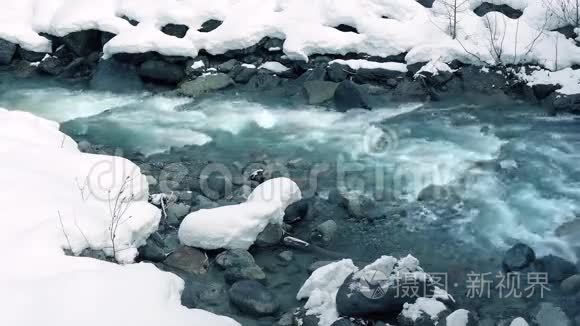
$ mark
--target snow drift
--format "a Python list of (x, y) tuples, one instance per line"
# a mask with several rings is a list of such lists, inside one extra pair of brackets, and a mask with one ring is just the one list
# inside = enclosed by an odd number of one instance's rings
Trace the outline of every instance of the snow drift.
[[(0, 270), (0, 304), (3, 308), (0, 320), (1, 325), (29, 325), (44, 324), (69, 326), (76, 325), (209, 325), (232, 326), (239, 325), (236, 321), (200, 310), (190, 310), (180, 305), (180, 293), (183, 288), (183, 281), (175, 275), (159, 271), (151, 264), (119, 265), (89, 258), (64, 256), (63, 247), (77, 253), (86, 248), (103, 250), (123, 262), (131, 262), (136, 254), (136, 249), (158, 226), (160, 215), (158, 209), (147, 203), (147, 182), (136, 166), (123, 158), (80, 153), (74, 140), (58, 131), (58, 124), (26, 113), (0, 109), (0, 182), (4, 187), (0, 201), (0, 243), (4, 252), (3, 259), (10, 264)], [(123, 219), (117, 229), (114, 252), (110, 235), (112, 200), (123, 198)]]
[(301, 199), (301, 192), (297, 185), (291, 180), (287, 178), (274, 178), (261, 184), (253, 190), (246, 202), (240, 204), (224, 206), (210, 209), (204, 209), (193, 212), (186, 216), (180, 226), (178, 234), (180, 242), (186, 245), (206, 249), (216, 249), (220, 248), (233, 249), (248, 249), (254, 242), (259, 234), (269, 224), (279, 224), (283, 222), (284, 211), (288, 205)]

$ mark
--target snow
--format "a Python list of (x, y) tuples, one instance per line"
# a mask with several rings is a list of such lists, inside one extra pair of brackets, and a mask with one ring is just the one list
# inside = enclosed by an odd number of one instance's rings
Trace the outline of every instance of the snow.
[(431, 61), (424, 65), (416, 74), (417, 75), (421, 74), (423, 72), (429, 73), (433, 75), (438, 75), (440, 71), (441, 72), (452, 72), (456, 71), (452, 69), (445, 63), (439, 60), (434, 60), (436, 61)]
[(347, 66), (354, 70), (363, 69), (382, 69), (395, 71), (406, 72), (407, 68), (406, 64), (402, 63), (394, 62), (377, 62), (360, 59), (345, 60), (341, 59), (337, 59), (329, 62), (329, 64), (335, 63)]
[(339, 261), (323, 266), (314, 271), (310, 277), (306, 281), (297, 294), (297, 300), (308, 299), (304, 306), (307, 310), (307, 315), (317, 315), (320, 320), (318, 326), (329, 326), (339, 318), (335, 300), (338, 290), (349, 275), (359, 270), (350, 259), (344, 259)]
[(197, 61), (195, 61), (191, 66), (191, 68), (195, 70), (195, 69), (199, 69), (204, 67), (205, 65), (203, 61), (201, 60)]
[(282, 224), (284, 211), (288, 205), (301, 199), (301, 192), (297, 185), (291, 180), (287, 178), (274, 178), (261, 184), (252, 191), (246, 202), (239, 204), (195, 211), (186, 216), (179, 228), (178, 235), (181, 243), (194, 247), (206, 249), (216, 249), (220, 248), (231, 249), (248, 249), (254, 242), (261, 231), (269, 224)]
[[(3, 10), (0, 14), (0, 38), (18, 43), (28, 50), (50, 51), (50, 41), (37, 33), (44, 32), (60, 36), (79, 30), (96, 29), (118, 34), (103, 47), (105, 58), (120, 52), (133, 53), (155, 51), (165, 55), (178, 55), (195, 57), (202, 48), (214, 55), (221, 54), (229, 50), (248, 48), (267, 36), (285, 39), (282, 49), (287, 58), (306, 61), (311, 54), (346, 54), (351, 52), (383, 57), (407, 52), (406, 61), (412, 63), (440, 60), (446, 62), (456, 59), (477, 64), (496, 63), (492, 54), (488, 26), (492, 26), (498, 40), (503, 39), (503, 53), (501, 61), (505, 63), (538, 63), (552, 69), (557, 61), (559, 67), (564, 68), (580, 61), (580, 48), (557, 32), (549, 32), (554, 28), (564, 26), (565, 22), (552, 19), (546, 20), (546, 9), (541, 0), (501, 0), (498, 4), (504, 3), (524, 11), (520, 19), (509, 19), (500, 13), (492, 12), (480, 18), (471, 9), (459, 12), (458, 38), (454, 40), (447, 33), (448, 22), (441, 4), (436, 1), (433, 8), (425, 8), (415, 1), (403, 0), (342, 0), (339, 7), (333, 0), (295, 0), (291, 1), (271, 0), (219, 0), (208, 2), (193, 0), (104, 0), (96, 2), (92, 0), (0, 0)], [(183, 39), (164, 34), (159, 30), (167, 23), (185, 24), (190, 28)], [(198, 32), (199, 27), (210, 18), (224, 21), (220, 27), (209, 33)], [(338, 31), (332, 26), (347, 24), (356, 28), (360, 34)], [(120, 17), (124, 15), (140, 22), (133, 26)], [(471, 0), (469, 8), (476, 8), (483, 0)]]
[(256, 66), (252, 64), (247, 64), (245, 63), (241, 65), (243, 67), (252, 69), (256, 69)]
[(522, 79), (526, 81), (529, 86), (540, 84), (557, 84), (562, 87), (555, 92), (565, 95), (576, 94), (580, 93), (580, 70), (574, 70), (570, 68), (566, 68), (558, 71), (551, 71), (543, 69), (534, 71), (528, 75), (523, 68), (519, 75)]
[(446, 317), (446, 325), (449, 326), (467, 326), (468, 323), (469, 311), (468, 311), (464, 309), (458, 309)]
[(184, 286), (183, 281), (175, 275), (160, 271), (151, 264), (120, 265), (89, 258), (66, 256), (62, 250), (67, 248), (78, 254), (83, 248), (102, 249), (112, 255), (111, 242), (108, 232), (111, 216), (109, 208), (109, 194), (120, 193), (128, 197), (123, 204), (127, 210), (124, 221), (119, 226), (115, 243), (119, 251), (116, 255), (118, 261), (130, 263), (136, 255), (136, 249), (158, 226), (160, 214), (158, 209), (147, 203), (148, 187), (145, 178), (134, 164), (122, 158), (81, 153), (73, 140), (59, 131), (57, 123), (22, 112), (0, 109), (0, 184), (9, 185), (0, 197), (0, 244), (3, 249), (3, 258), (10, 263), (10, 268), (0, 268), (0, 306), (4, 307), (0, 319), (1, 325), (34, 325), (43, 324), (69, 326), (132, 325), (152, 326), (161, 324), (178, 326), (199, 325), (240, 326), (236, 321), (204, 311), (184, 308), (180, 303), (180, 294)]
[(528, 323), (521, 317), (517, 317), (519, 318), (515, 318), (510, 324), (510, 326), (528, 326)]
[(435, 299), (431, 298), (419, 297), (414, 304), (405, 303), (402, 312), (403, 316), (410, 319), (414, 322), (422, 316), (426, 314), (431, 320), (436, 321), (439, 315), (448, 308), (441, 302)]
[(260, 66), (259, 65), (259, 69), (265, 69), (275, 73), (281, 73), (286, 71), (290, 69), (289, 68), (278, 62), (272, 61), (268, 61), (270, 62), (266, 62)]

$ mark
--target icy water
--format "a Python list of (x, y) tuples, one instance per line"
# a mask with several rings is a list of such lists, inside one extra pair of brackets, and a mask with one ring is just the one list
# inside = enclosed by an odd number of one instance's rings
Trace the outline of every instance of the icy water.
[[(398, 255), (415, 254), (427, 271), (448, 272), (460, 282), (468, 271), (495, 271), (501, 263), (501, 252), (519, 240), (532, 246), (539, 256), (551, 253), (576, 261), (580, 251), (578, 213), (580, 194), (580, 146), (579, 121), (569, 116), (549, 117), (539, 108), (517, 103), (473, 103), (468, 99), (459, 99), (454, 103), (385, 105), (370, 111), (333, 112), (323, 108), (290, 104), (284, 99), (270, 99), (257, 102), (238, 94), (224, 94), (197, 100), (146, 93), (115, 94), (35, 81), (0, 84), (0, 106), (28, 111), (62, 123), (62, 130), (78, 140), (120, 148), (123, 152), (170, 157), (192, 157), (214, 162), (247, 164), (260, 157), (290, 165), (291, 170), (319, 176), (314, 187), (310, 178), (304, 177), (297, 183), (308, 186), (307, 193), (324, 196), (339, 183), (351, 190), (377, 197), (394, 213), (378, 219), (351, 219), (340, 221), (338, 234), (329, 248), (361, 262), (369, 262), (383, 254)], [(269, 271), (275, 286), (294, 294), (307, 276), (304, 270), (276, 267)], [(417, 203), (417, 194), (429, 184), (454, 185), (459, 190), (460, 200), (441, 199), (430, 203)], [(298, 253), (298, 259), (306, 265), (314, 261), (314, 257)], [(271, 263), (265, 255), (258, 252), (255, 259), (266, 265)], [(282, 305), (289, 308), (296, 304), (289, 297)], [(316, 168), (326, 167), (327, 173), (316, 174)], [(308, 233), (298, 225), (296, 234)]]

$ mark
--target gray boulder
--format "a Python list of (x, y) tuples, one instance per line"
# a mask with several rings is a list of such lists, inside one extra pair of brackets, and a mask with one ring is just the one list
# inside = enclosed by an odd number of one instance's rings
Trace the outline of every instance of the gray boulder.
[(18, 48), (17, 52), (19, 57), (29, 62), (36, 62), (40, 61), (45, 57), (47, 53), (43, 52), (37, 52), (24, 49), (22, 47), (18, 47)]
[(580, 290), (580, 274), (575, 274), (565, 279), (560, 285), (561, 290), (566, 294), (574, 294), (579, 292)]
[(386, 84), (389, 79), (395, 79), (404, 75), (403, 72), (384, 69), (370, 69), (362, 68), (357, 70), (353, 78), (353, 81), (360, 84), (366, 84), (366, 83), (379, 85)]
[(199, 96), (209, 92), (220, 90), (231, 86), (235, 84), (231, 77), (225, 74), (221, 73), (214, 74), (201, 76), (194, 80), (185, 82), (179, 85), (178, 92), (183, 95), (192, 96)]
[(248, 251), (240, 249), (229, 249), (231, 250), (226, 250), (216, 256), (215, 260), (216, 264), (222, 268), (222, 269), (226, 269), (231, 267), (242, 266), (247, 266), (254, 265), (255, 261), (252, 255)]
[(249, 80), (259, 71), (255, 68), (252, 68), (239, 65), (235, 67), (231, 70), (229, 74), (236, 83), (240, 83), (245, 84), (249, 82)]
[(231, 59), (217, 66), (218, 71), (222, 72), (227, 73), (231, 72), (239, 63), (238, 62), (236, 59)]
[(262, 268), (255, 264), (247, 266), (236, 266), (230, 267), (225, 270), (224, 277), (227, 283), (231, 284), (241, 280), (246, 280), (263, 281), (267, 278)]
[(61, 74), (67, 66), (69, 62), (65, 59), (60, 58), (53, 56), (51, 56), (44, 59), (39, 63), (38, 68), (40, 72), (45, 73), (49, 75), (56, 76)]
[(162, 32), (168, 35), (173, 36), (180, 38), (183, 38), (186, 34), (189, 28), (187, 25), (179, 24), (174, 24), (170, 23), (162, 27)]
[(212, 31), (218, 28), (224, 22), (219, 20), (214, 19), (210, 19), (202, 24), (200, 28), (197, 30), (200, 32), (207, 33)]
[(15, 44), (11, 42), (4, 40), (0, 39), (0, 65), (7, 65), (11, 63), (14, 56), (16, 52), (18, 46)]
[(331, 63), (327, 68), (327, 77), (330, 81), (339, 83), (343, 81), (348, 78), (349, 74), (347, 71), (348, 67), (341, 65), (337, 63)]
[(102, 50), (101, 32), (97, 30), (84, 30), (70, 33), (62, 37), (62, 41), (70, 51), (71, 51), (77, 56), (81, 57), (86, 56), (93, 52), (97, 52)]
[(560, 307), (556, 306), (552, 303), (546, 302), (542, 302), (534, 311), (534, 319), (535, 323), (539, 326), (572, 326), (572, 322), (565, 313)]
[(203, 274), (207, 273), (209, 266), (209, 261), (207, 256), (205, 253), (198, 249), (186, 246), (181, 246), (168, 256), (163, 262), (164, 265), (189, 273), (196, 274)]
[(311, 235), (311, 239), (313, 242), (326, 244), (332, 241), (336, 232), (338, 229), (337, 223), (333, 220), (328, 220), (318, 225), (312, 232)]
[(112, 59), (99, 61), (95, 71), (92, 76), (89, 84), (92, 89), (104, 91), (119, 92), (125, 92), (142, 90), (144, 85), (135, 68), (131, 65), (118, 62)]
[(519, 271), (524, 269), (532, 264), (535, 260), (535, 253), (532, 248), (522, 243), (518, 243), (508, 250), (505, 254), (502, 263), (503, 268), (506, 272)]
[(314, 81), (308, 81), (304, 83), (304, 88), (308, 99), (308, 103), (313, 105), (317, 104), (321, 104), (332, 99), (339, 84), (328, 81), (324, 81), (316, 80)]
[(353, 82), (349, 80), (345, 80), (340, 83), (337, 87), (334, 94), (334, 99), (335, 105), (338, 111), (344, 112), (350, 109), (357, 108), (370, 109), (370, 107), (367, 96), (360, 87)]
[(534, 261), (533, 265), (534, 271), (547, 274), (549, 282), (560, 282), (573, 275), (577, 273), (578, 271), (577, 267), (572, 263), (560, 257), (552, 255), (548, 255), (540, 258)]
[(282, 228), (282, 225), (278, 224), (268, 224), (263, 231), (259, 233), (254, 244), (259, 247), (270, 247), (279, 244), (284, 232)]
[(241, 311), (247, 314), (255, 316), (266, 316), (275, 314), (279, 308), (279, 304), (277, 299), (273, 293), (259, 282), (250, 280), (245, 280), (234, 283), (228, 291), (230, 302)]
[(149, 238), (144, 246), (138, 248), (139, 254), (139, 258), (143, 260), (154, 262), (161, 262), (165, 260), (166, 256), (164, 249), (155, 241), (153, 239)]
[(138, 73), (142, 78), (170, 84), (176, 84), (184, 79), (185, 75), (185, 68), (181, 65), (170, 63), (160, 60), (149, 60), (142, 63), (139, 68)]

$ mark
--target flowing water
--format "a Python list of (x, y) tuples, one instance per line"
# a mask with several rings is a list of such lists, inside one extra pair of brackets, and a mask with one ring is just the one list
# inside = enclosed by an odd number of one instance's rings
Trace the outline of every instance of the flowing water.
[[(237, 94), (227, 94), (198, 99), (164, 96), (141, 92), (118, 94), (85, 90), (78, 86), (51, 84), (41, 81), (11, 81), (0, 85), (0, 107), (29, 111), (62, 123), (62, 130), (75, 138), (149, 155), (182, 148), (209, 161), (226, 162), (250, 162), (257, 154), (285, 162), (330, 163), (333, 169), (355, 169), (359, 176), (349, 184), (350, 190), (360, 191), (412, 209), (405, 214), (365, 222), (349, 221), (339, 226), (340, 235), (331, 249), (362, 261), (369, 261), (383, 254), (415, 254), (430, 269), (443, 269), (455, 264), (466, 268), (486, 268), (490, 260), (498, 266), (501, 252), (519, 240), (531, 245), (539, 255), (553, 253), (576, 262), (580, 250), (578, 219), (580, 192), (580, 144), (579, 121), (572, 117), (547, 117), (540, 108), (516, 103), (473, 103), (468, 99), (459, 99), (454, 103), (386, 105), (370, 111), (333, 112), (320, 107), (290, 104), (283, 99), (266, 99), (256, 102)], [(422, 204), (415, 201), (417, 194), (428, 184), (457, 185), (461, 200)], [(325, 195), (339, 174), (335, 171), (318, 183), (317, 192)], [(303, 282), (306, 276), (302, 274), (296, 282)]]

